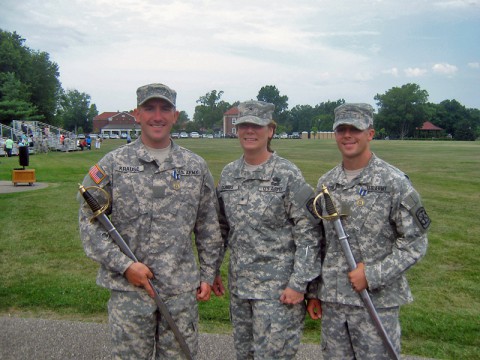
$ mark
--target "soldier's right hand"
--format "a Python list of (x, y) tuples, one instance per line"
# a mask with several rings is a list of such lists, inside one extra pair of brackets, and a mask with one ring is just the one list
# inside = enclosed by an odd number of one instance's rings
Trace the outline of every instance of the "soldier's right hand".
[(320, 319), (322, 315), (321, 302), (319, 299), (309, 299), (307, 302), (307, 311), (311, 319), (316, 320)]
[(150, 297), (154, 298), (154, 291), (148, 280), (153, 278), (154, 276), (150, 269), (144, 264), (139, 262), (136, 262), (129, 266), (125, 272), (124, 275), (129, 282), (133, 285), (138, 287), (142, 287), (146, 290)]

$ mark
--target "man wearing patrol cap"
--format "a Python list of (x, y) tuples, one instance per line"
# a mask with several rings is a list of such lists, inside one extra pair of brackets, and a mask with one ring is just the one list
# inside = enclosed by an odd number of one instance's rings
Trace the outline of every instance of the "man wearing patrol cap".
[[(170, 328), (158, 312), (149, 279), (164, 301), (195, 358), (198, 348), (198, 309), (197, 300), (204, 301), (209, 299), (216, 270), (216, 264), (222, 243), (215, 206), (216, 200), (213, 178), (204, 159), (170, 140), (170, 131), (179, 116), (175, 106), (177, 92), (163, 84), (150, 84), (137, 88), (137, 107), (134, 111), (136, 122), (141, 126), (141, 136), (135, 141), (110, 152), (90, 169), (83, 182), (84, 187), (94, 186), (104, 189), (111, 197), (111, 205), (107, 212), (116, 228), (139, 261), (135, 263), (120, 250), (97, 221), (90, 222), (91, 213), (87, 205), (82, 202), (79, 214), (80, 234), (86, 254), (101, 264), (96, 283), (112, 291), (108, 306), (114, 359), (151, 359), (154, 351), (157, 359), (186, 358)], [(198, 268), (192, 245), (191, 235), (194, 232), (199, 261)]]
[[(307, 283), (319, 275), (320, 269), (319, 245), (320, 241), (319, 223), (306, 208), (313, 199), (313, 189), (308, 185), (297, 167), (271, 150), (270, 143), (276, 127), (272, 117), (275, 105), (259, 101), (248, 101), (238, 105), (239, 115), (236, 124), (237, 134), (244, 154), (241, 158), (229, 164), (223, 170), (216, 190), (220, 206), (219, 217), (225, 246), (230, 250), (229, 278), (230, 310), (237, 359), (293, 359), (298, 349), (302, 333), (305, 313), (304, 295)], [(216, 295), (222, 295), (224, 291), (221, 279), (218, 275), (213, 288)], [(216, 269), (220, 269), (223, 253)]]
[[(374, 138), (373, 119), (373, 108), (368, 104), (342, 104), (335, 109), (334, 131), (337, 145), (342, 155), (342, 163), (319, 178), (316, 193), (322, 192), (322, 185), (326, 186), (339, 213), (344, 214), (343, 225), (357, 265), (356, 269), (350, 272), (334, 227), (334, 222), (323, 221), (326, 254), (322, 266), (322, 275), (309, 285), (307, 310), (313, 319), (322, 318), (322, 350), (324, 359), (389, 359), (389, 355), (375, 326), (357, 293), (367, 289), (396, 352), (400, 355), (400, 339), (399, 306), (413, 300), (405, 275), (406, 271), (425, 255), (427, 247), (427, 230), (431, 222), (424, 209), (419, 195), (403, 172), (377, 157), (370, 149), (370, 141)], [(324, 203), (322, 205), (323, 214), (327, 214)]]

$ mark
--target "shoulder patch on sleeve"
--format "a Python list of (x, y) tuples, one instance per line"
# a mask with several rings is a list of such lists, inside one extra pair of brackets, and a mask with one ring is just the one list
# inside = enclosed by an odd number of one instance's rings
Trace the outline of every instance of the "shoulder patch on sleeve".
[(105, 173), (98, 164), (96, 164), (90, 168), (89, 173), (90, 178), (98, 185), (99, 184), (106, 178), (106, 174)]
[(416, 220), (421, 227), (425, 230), (427, 230), (430, 225), (431, 221), (429, 217), (424, 208), (425, 207), (421, 207), (419, 208), (418, 208), (415, 214), (415, 216)]
[(313, 188), (306, 184), (295, 194), (293, 201), (296, 202), (298, 207), (304, 209), (305, 213), (310, 220), (314, 223), (318, 223), (319, 219), (316, 215), (313, 209), (314, 197), (314, 193)]
[(416, 191), (412, 191), (402, 202), (402, 204), (410, 213), (417, 224), (422, 230), (426, 231), (430, 225), (431, 221), (426, 211), (421, 202), (420, 197)]

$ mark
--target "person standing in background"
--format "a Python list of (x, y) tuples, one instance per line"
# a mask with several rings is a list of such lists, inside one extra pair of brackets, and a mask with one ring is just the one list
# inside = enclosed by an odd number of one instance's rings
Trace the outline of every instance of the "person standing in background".
[(14, 144), (14, 142), (9, 136), (5, 142), (5, 150), (7, 154), (7, 157), (11, 157), (12, 155)]

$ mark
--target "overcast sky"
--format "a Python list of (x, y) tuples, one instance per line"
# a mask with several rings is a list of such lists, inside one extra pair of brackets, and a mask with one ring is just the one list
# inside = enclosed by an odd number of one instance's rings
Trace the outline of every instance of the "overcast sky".
[(430, 102), (438, 103), (447, 99), (455, 99), (469, 108), (480, 108), (480, 0), (280, 0), (276, 1), (252, 0), (232, 1), (224, 0), (1, 0), (0, 29), (21, 34), (28, 48), (48, 52), (52, 61), (58, 64), (63, 89), (76, 89), (90, 95), (99, 112), (133, 109), (136, 105), (136, 88), (147, 83), (162, 82), (177, 90), (177, 109), (186, 111), (192, 119), (198, 98), (213, 90), (224, 91), (222, 99), (229, 102), (255, 99), (262, 85), (275, 85), (282, 95), (287, 95), (290, 109), (296, 105), (315, 105), (328, 100), (335, 101), (342, 98), (349, 102), (367, 102), (375, 106), (374, 96), (408, 83), (415, 83), (428, 92)]

